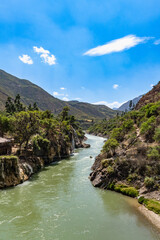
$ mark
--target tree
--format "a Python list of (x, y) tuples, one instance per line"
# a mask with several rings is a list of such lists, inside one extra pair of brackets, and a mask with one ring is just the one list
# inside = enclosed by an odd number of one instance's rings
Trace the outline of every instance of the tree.
[(132, 106), (133, 104), (132, 100), (130, 100), (129, 105), (129, 110), (132, 110)]
[(5, 116), (1, 115), (0, 116), (0, 136), (3, 137), (5, 133), (7, 133), (10, 129), (10, 125), (9, 118)]
[(62, 121), (66, 120), (65, 121), (69, 119), (69, 114), (70, 108), (67, 106), (65, 106), (60, 114), (60, 117)]
[(33, 110), (38, 111), (39, 111), (39, 109), (36, 102), (33, 104)]
[(17, 94), (14, 101), (15, 109), (16, 113), (17, 112), (25, 111), (25, 108), (21, 102), (21, 98), (19, 94)]
[(25, 108), (21, 102), (21, 99), (19, 94), (17, 94), (13, 102), (11, 98), (12, 97), (8, 97), (8, 98), (5, 105), (6, 111), (7, 113), (11, 115), (15, 113), (16, 112), (26, 111), (25, 110)]
[(13, 102), (12, 101), (11, 97), (8, 97), (5, 105), (6, 112), (9, 114), (13, 114), (15, 111), (16, 110)]
[(16, 113), (12, 121), (13, 127), (13, 134), (16, 142), (20, 144), (20, 150), (23, 143), (25, 143), (25, 148), (27, 149), (28, 147), (28, 143), (31, 137), (32, 136), (37, 133), (38, 133), (39, 129), (39, 116), (37, 112), (30, 111), (26, 112), (22, 111), (23, 112)]

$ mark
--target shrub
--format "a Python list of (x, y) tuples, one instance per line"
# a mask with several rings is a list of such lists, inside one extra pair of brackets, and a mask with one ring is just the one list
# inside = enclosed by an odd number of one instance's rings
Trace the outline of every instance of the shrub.
[(157, 146), (155, 147), (150, 148), (148, 152), (147, 157), (152, 160), (159, 160), (160, 158), (160, 147)]
[(123, 127), (127, 132), (133, 128), (134, 122), (132, 119), (128, 119), (130, 120), (125, 120), (123, 124)]
[(147, 188), (149, 188), (153, 187), (155, 182), (153, 178), (151, 177), (145, 177), (144, 182), (144, 183)]
[(118, 141), (122, 141), (124, 136), (123, 129), (121, 128), (116, 128), (112, 130), (111, 134), (111, 138), (113, 138), (117, 140)]
[(155, 132), (154, 137), (153, 137), (156, 142), (160, 143), (160, 127), (159, 127), (155, 129)]
[(153, 116), (151, 117), (145, 122), (141, 124), (140, 133), (144, 135), (148, 138), (152, 138), (153, 132), (154, 134), (155, 117)]
[(107, 172), (110, 176), (111, 175), (114, 173), (114, 168), (110, 166), (108, 166), (107, 168)]
[(32, 141), (33, 141), (33, 151), (35, 155), (39, 156), (43, 156), (48, 154), (50, 145), (50, 141), (48, 139), (41, 137), (43, 136), (38, 135), (34, 137)]
[(142, 195), (138, 200), (138, 201), (140, 204), (144, 204), (145, 206), (146, 207), (150, 210), (158, 214), (160, 214), (160, 202), (152, 199), (145, 199)]
[(114, 186), (114, 190), (128, 196), (133, 197), (137, 197), (139, 193), (138, 190), (133, 187), (129, 187), (125, 185), (121, 184), (123, 185), (119, 184), (117, 184)]
[(111, 151), (112, 151), (114, 155), (116, 147), (120, 146), (119, 145), (119, 144), (116, 139), (110, 138), (112, 139), (108, 139), (105, 143), (103, 147), (103, 150), (101, 151), (108, 153)]

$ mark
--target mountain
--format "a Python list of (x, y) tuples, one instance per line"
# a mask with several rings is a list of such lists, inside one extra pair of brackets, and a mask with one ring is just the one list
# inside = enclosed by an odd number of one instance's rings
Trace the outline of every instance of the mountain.
[(64, 106), (69, 106), (71, 114), (75, 115), (77, 119), (84, 120), (93, 120), (113, 117), (116, 113), (117, 112), (111, 109), (106, 106), (100, 105), (95, 105), (87, 103), (75, 101), (71, 101), (67, 102), (60, 100), (54, 97), (44, 90), (38, 86), (29, 81), (24, 79), (20, 79), (2, 70), (0, 70), (0, 109), (2, 112), (5, 108), (5, 103), (9, 95), (13, 100), (17, 94), (20, 94), (23, 104), (27, 106), (36, 102), (38, 106), (41, 110), (45, 110), (47, 109), (51, 111), (55, 114), (57, 114), (61, 112)]
[(135, 106), (139, 100), (140, 100), (143, 95), (139, 95), (141, 96), (135, 98), (132, 100), (127, 101), (127, 102), (123, 104), (118, 108), (115, 110), (122, 111), (127, 111), (125, 110), (129, 111), (131, 109), (129, 107), (130, 101), (132, 101), (132, 102)]
[(140, 99), (137, 104), (135, 108), (137, 110), (149, 103), (154, 103), (158, 101), (160, 101), (160, 80), (159, 83), (157, 85), (153, 86), (152, 90), (151, 90)]

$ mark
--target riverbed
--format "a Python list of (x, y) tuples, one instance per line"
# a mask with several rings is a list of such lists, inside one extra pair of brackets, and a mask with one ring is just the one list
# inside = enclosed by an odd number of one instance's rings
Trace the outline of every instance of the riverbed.
[(137, 209), (137, 201), (130, 198), (114, 192), (101, 190), (93, 187), (88, 178), (94, 159), (100, 152), (103, 145), (104, 139), (96, 136), (87, 135), (88, 138), (87, 143), (91, 144), (91, 148), (87, 149), (80, 149), (76, 150), (74, 155), (69, 158), (53, 164), (42, 171), (35, 175), (28, 181), (16, 187), (1, 191), (0, 194), (0, 240), (52, 240), (136, 240), (156, 240), (160, 239), (160, 235), (156, 229)]

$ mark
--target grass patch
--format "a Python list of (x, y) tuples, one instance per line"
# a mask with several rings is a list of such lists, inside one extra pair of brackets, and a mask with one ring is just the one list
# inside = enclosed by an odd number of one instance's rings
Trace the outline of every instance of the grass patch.
[(115, 191), (131, 197), (133, 197), (133, 198), (138, 196), (139, 194), (138, 190), (136, 188), (127, 186), (128, 185), (118, 184), (114, 184), (116, 185), (110, 184), (108, 187), (108, 189), (113, 190)]
[(140, 197), (138, 200), (139, 203), (142, 204), (148, 209), (160, 215), (160, 202), (152, 199), (145, 199), (144, 197)]

